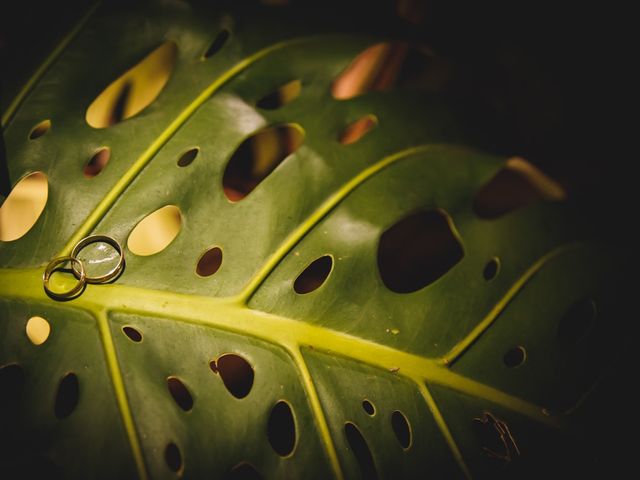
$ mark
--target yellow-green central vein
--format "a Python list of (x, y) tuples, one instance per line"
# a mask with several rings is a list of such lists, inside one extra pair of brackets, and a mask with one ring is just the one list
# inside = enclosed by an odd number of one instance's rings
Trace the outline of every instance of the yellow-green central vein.
[[(344, 333), (301, 321), (249, 309), (235, 300), (192, 295), (115, 284), (111, 285), (88, 285), (85, 292), (69, 304), (90, 312), (105, 310), (161, 317), (204, 326), (212, 327), (258, 338), (275, 345), (312, 346), (318, 351), (341, 356), (386, 370), (399, 368), (396, 373), (414, 380), (418, 378), (430, 383), (440, 385), (502, 406), (544, 424), (557, 426), (562, 422), (561, 418), (545, 415), (542, 407), (456, 373), (436, 359), (426, 358)], [(8, 269), (0, 271), (0, 294), (5, 297), (49, 301), (42, 289), (41, 271), (37, 269), (25, 270)]]

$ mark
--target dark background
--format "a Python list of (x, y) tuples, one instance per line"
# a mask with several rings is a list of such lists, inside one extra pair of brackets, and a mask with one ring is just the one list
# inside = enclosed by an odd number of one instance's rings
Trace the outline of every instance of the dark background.
[[(572, 194), (585, 198), (606, 217), (599, 205), (620, 209), (629, 188), (631, 153), (622, 151), (621, 146), (627, 136), (622, 117), (631, 117), (630, 99), (625, 86), (632, 57), (625, 40), (627, 16), (614, 5), (582, 2), (570, 6), (569, 2), (511, 1), (416, 0), (408, 2), (410, 22), (397, 16), (397, 2), (389, 0), (370, 1), (292, 0), (289, 6), (270, 8), (279, 10), (294, 23), (330, 17), (338, 29), (410, 38), (429, 45), (450, 64), (453, 74), (445, 94), (465, 131), (468, 143), (493, 153), (523, 156), (560, 181)], [(61, 36), (71, 28), (92, 3), (86, 0), (69, 0), (58, 2), (36, 0), (29, 2), (6, 2), (0, 17), (1, 80), (0, 105), (6, 107), (13, 92), (24, 82)], [(248, 8), (260, 6), (258, 1), (228, 2)], [(201, 1), (213, 5), (226, 2)]]

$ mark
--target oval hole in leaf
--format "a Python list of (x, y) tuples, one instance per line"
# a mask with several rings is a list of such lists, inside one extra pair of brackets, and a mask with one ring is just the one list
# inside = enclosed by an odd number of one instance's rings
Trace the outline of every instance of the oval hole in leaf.
[(54, 407), (55, 416), (59, 419), (63, 419), (69, 416), (76, 409), (79, 399), (79, 384), (78, 377), (73, 373), (67, 373), (62, 379), (59, 384)]
[(566, 193), (560, 185), (524, 159), (517, 157), (513, 157), (508, 160), (503, 168), (478, 191), (474, 198), (473, 205), (474, 212), (480, 217), (486, 219), (493, 219), (497, 218), (542, 199), (553, 201), (560, 201), (566, 199)]
[(48, 197), (48, 180), (46, 175), (41, 172), (34, 172), (22, 178), (14, 187), (0, 208), (0, 241), (13, 241), (18, 239), (25, 235), (33, 226), (41, 215), (46, 205)]
[(167, 378), (167, 383), (168, 389), (171, 395), (176, 403), (182, 410), (186, 411), (190, 411), (193, 407), (193, 399), (191, 395), (186, 387), (183, 382), (176, 377), (171, 376)]
[(345, 100), (370, 91), (387, 91), (395, 85), (408, 51), (408, 44), (401, 42), (385, 42), (376, 44), (368, 48), (358, 55), (351, 63), (334, 81), (331, 88), (332, 96), (337, 99)]
[(244, 198), (252, 191), (287, 157), (296, 151), (301, 146), (304, 139), (304, 132), (298, 124), (284, 124), (263, 129), (253, 134), (242, 142), (230, 159), (225, 168), (223, 179), (223, 186), (226, 197), (230, 200), (235, 202)]
[(326, 280), (331, 272), (333, 264), (333, 258), (329, 255), (325, 255), (315, 260), (308, 266), (303, 271), (297, 278), (294, 283), (294, 289), (296, 293), (301, 294), (309, 293), (320, 287)]
[(15, 410), (20, 407), (22, 390), (24, 386), (25, 378), (24, 372), (21, 366), (15, 363), (0, 367), (0, 414), (3, 420), (6, 418), (11, 420), (16, 413)]
[(597, 316), (597, 310), (595, 302), (590, 298), (585, 298), (573, 304), (565, 313), (559, 323), (558, 328), (558, 337), (561, 342), (565, 344), (575, 344), (582, 338), (591, 327), (595, 321)]
[(176, 164), (180, 167), (185, 167), (189, 165), (194, 161), (197, 156), (199, 152), (199, 148), (195, 147), (188, 150), (181, 155)]
[(214, 247), (209, 249), (203, 253), (198, 261), (196, 269), (196, 273), (201, 276), (205, 277), (210, 276), (216, 273), (220, 267), (222, 262), (222, 250), (218, 247)]
[(463, 248), (453, 230), (453, 223), (447, 213), (441, 210), (430, 210), (415, 213), (399, 221), (384, 232), (379, 241), (377, 258), (380, 275), (387, 288), (398, 293), (408, 293), (416, 291), (432, 283), (442, 276), (464, 257)]
[(181, 453), (178, 447), (173, 443), (169, 443), (165, 449), (164, 455), (166, 464), (172, 471), (177, 472), (181, 471), (182, 465), (182, 458)]
[(173, 70), (177, 56), (177, 45), (170, 40), (157, 48), (131, 69), (127, 71), (105, 88), (88, 107), (85, 119), (92, 128), (106, 128), (132, 117), (140, 112), (154, 101), (162, 91), (169, 79)]
[(301, 80), (293, 80), (281, 86), (272, 92), (261, 98), (256, 104), (258, 108), (269, 110), (275, 110), (289, 103), (299, 96), (301, 89)]
[(181, 214), (179, 208), (174, 205), (167, 205), (153, 212), (140, 221), (134, 228), (128, 238), (127, 244), (130, 251), (136, 255), (145, 256), (151, 255), (159, 252), (165, 249), (175, 238), (178, 234), (181, 228)]
[(375, 415), (375, 408), (373, 404), (368, 400), (364, 399), (362, 403), (362, 406), (364, 410), (367, 414), (371, 416)]
[(257, 470), (249, 463), (244, 461), (234, 466), (229, 476), (229, 480), (260, 480), (263, 478)]
[(83, 170), (83, 175), (88, 178), (92, 178), (98, 175), (104, 169), (108, 162), (110, 158), (111, 150), (107, 147), (103, 147), (98, 150), (91, 158), (85, 166)]
[(202, 59), (204, 60), (209, 58), (215, 54), (220, 51), (227, 41), (230, 35), (229, 29), (221, 30), (203, 55)]
[(39, 316), (35, 316), (30, 318), (27, 322), (26, 327), (26, 332), (27, 336), (31, 342), (35, 345), (40, 345), (44, 343), (48, 338), (50, 334), (51, 329), (50, 325), (47, 320)]
[(506, 366), (510, 368), (514, 368), (519, 366), (523, 364), (526, 360), (526, 350), (521, 346), (517, 346), (512, 348), (505, 353), (503, 357), (503, 361)]
[(270, 414), (267, 427), (267, 434), (269, 442), (276, 453), (281, 456), (289, 456), (293, 451), (295, 446), (296, 436), (296, 428), (293, 413), (288, 403), (284, 401), (279, 401), (273, 408)]
[(483, 271), (483, 276), (485, 280), (489, 281), (495, 278), (499, 272), (500, 266), (500, 262), (498, 258), (494, 257), (487, 263)]
[(138, 330), (133, 327), (129, 326), (125, 326), (121, 328), (123, 332), (128, 338), (137, 343), (142, 341), (142, 334)]
[(233, 354), (225, 354), (210, 363), (211, 370), (220, 375), (227, 390), (235, 397), (240, 399), (246, 397), (250, 392), (253, 385), (254, 377), (254, 372), (249, 362), (239, 355)]
[(339, 137), (339, 142), (345, 145), (352, 144), (358, 141), (366, 134), (377, 125), (378, 121), (376, 115), (369, 114), (357, 120), (346, 127)]
[(372, 454), (363, 436), (355, 424), (348, 422), (345, 425), (345, 434), (349, 445), (360, 467), (361, 475), (363, 479), (377, 479), (378, 475)]
[(32, 140), (36, 139), (42, 136), (48, 132), (52, 124), (51, 120), (47, 119), (42, 121), (33, 127), (29, 134), (29, 139)]
[(410, 425), (405, 415), (397, 410), (392, 413), (391, 422), (392, 428), (396, 437), (402, 448), (406, 450), (410, 447), (412, 438)]

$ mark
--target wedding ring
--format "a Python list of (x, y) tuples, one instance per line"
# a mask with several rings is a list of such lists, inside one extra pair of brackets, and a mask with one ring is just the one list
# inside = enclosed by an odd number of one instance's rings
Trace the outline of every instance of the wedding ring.
[[(117, 252), (119, 256), (117, 264), (109, 271), (105, 274), (100, 276), (91, 276), (85, 275), (85, 282), (91, 284), (97, 284), (106, 283), (117, 276), (118, 276), (124, 267), (124, 253), (122, 248), (118, 242), (113, 238), (105, 235), (91, 235), (79, 241), (73, 248), (71, 254), (72, 258), (77, 259), (78, 255), (83, 248), (90, 244), (99, 242), (111, 245)], [(75, 262), (71, 264), (75, 276), (79, 279), (82, 274), (76, 267)], [(81, 265), (82, 265), (82, 262), (77, 262)]]
[[(83, 289), (86, 283), (86, 275), (83, 263), (73, 256), (65, 256), (54, 258), (47, 266), (43, 274), (43, 282), (45, 291), (52, 297), (58, 299), (71, 299), (78, 295)], [(75, 274), (76, 273), (75, 264), (79, 265), (79, 272), (76, 276), (78, 280), (74, 287), (67, 291), (59, 292), (53, 291), (49, 286), (50, 279), (54, 271), (61, 265), (66, 264), (64, 263), (71, 262), (72, 268)]]

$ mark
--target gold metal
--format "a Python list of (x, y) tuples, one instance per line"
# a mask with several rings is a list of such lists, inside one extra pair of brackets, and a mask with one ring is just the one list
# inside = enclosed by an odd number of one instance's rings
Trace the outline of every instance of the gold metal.
[[(43, 283), (45, 291), (52, 297), (58, 299), (70, 299), (75, 297), (82, 291), (86, 284), (86, 275), (83, 263), (73, 256), (64, 256), (55, 258), (49, 262), (43, 274)], [(75, 275), (76, 271), (74, 265), (79, 264), (79, 271), (77, 277), (78, 281), (73, 288), (65, 292), (56, 292), (49, 287), (49, 282), (52, 275), (58, 266), (65, 264), (70, 261)]]
[[(114, 238), (104, 235), (91, 235), (80, 240), (73, 248), (71, 254), (72, 258), (77, 259), (78, 255), (83, 248), (92, 243), (106, 243), (112, 246), (117, 252), (119, 256), (118, 262), (110, 271), (103, 275), (93, 277), (86, 275), (86, 283), (93, 284), (97, 284), (106, 283), (117, 276), (121, 272), (124, 267), (124, 252), (121, 246)], [(75, 276), (79, 278), (81, 273), (76, 268), (74, 264), (71, 265)]]

